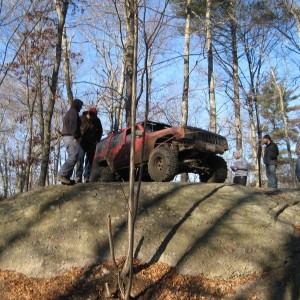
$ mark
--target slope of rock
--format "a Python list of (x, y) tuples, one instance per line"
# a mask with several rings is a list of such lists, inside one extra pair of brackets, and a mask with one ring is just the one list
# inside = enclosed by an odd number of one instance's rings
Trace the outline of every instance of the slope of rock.
[[(153, 263), (160, 261), (176, 267), (182, 274), (202, 274), (207, 278), (217, 278), (228, 279), (240, 276), (299, 265), (300, 241), (300, 190), (283, 190), (272, 192), (230, 185), (189, 183), (143, 183), (141, 193), (136, 229), (135, 241), (136, 251), (135, 256), (143, 261)], [(50, 277), (60, 274), (74, 266), (78, 267), (97, 262), (109, 257), (109, 250), (107, 234), (107, 214), (111, 215), (117, 258), (126, 254), (126, 199), (128, 195), (128, 186), (124, 183), (90, 183), (71, 186), (52, 186), (15, 196), (0, 203), (0, 269), (13, 270), (35, 277)]]

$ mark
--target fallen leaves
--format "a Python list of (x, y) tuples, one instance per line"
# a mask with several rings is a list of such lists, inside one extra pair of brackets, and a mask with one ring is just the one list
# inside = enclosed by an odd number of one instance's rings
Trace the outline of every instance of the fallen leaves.
[[(98, 300), (106, 300), (108, 288), (114, 295), (117, 287), (117, 278), (114, 267), (110, 261), (105, 261), (98, 264), (84, 268), (73, 268), (61, 275), (56, 277), (45, 279), (30, 278), (22, 274), (11, 271), (0, 270), (0, 300), (10, 300), (14, 299), (23, 300), (53, 300), (68, 299), (77, 300), (81, 299)], [(132, 295), (133, 299), (147, 300), (145, 299), (158, 300), (199, 299), (219, 299), (227, 295), (234, 295), (236, 288), (257, 278), (255, 274), (229, 280), (215, 279), (216, 280), (206, 278), (202, 275), (194, 276), (183, 275), (178, 273), (175, 268), (163, 263), (159, 262), (150, 265), (144, 264), (139, 260), (135, 260), (134, 265), (135, 274)], [(121, 266), (124, 259), (122, 258), (117, 260), (117, 264)]]

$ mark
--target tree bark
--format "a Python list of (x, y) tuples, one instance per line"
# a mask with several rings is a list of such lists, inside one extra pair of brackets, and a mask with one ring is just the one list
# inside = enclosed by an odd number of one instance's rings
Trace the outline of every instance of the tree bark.
[(56, 94), (58, 82), (58, 78), (60, 65), (62, 56), (62, 42), (63, 30), (65, 23), (69, 2), (68, 0), (58, 1), (60, 0), (54, 0), (55, 5), (58, 16), (57, 38), (56, 43), (56, 52), (55, 59), (50, 86), (50, 91), (47, 108), (45, 115), (44, 122), (44, 129), (45, 127), (44, 135), (42, 156), (41, 167), (38, 185), (41, 186), (45, 185), (48, 172), (49, 161), (51, 148), (51, 127), (52, 119), (56, 98)]
[(67, 96), (69, 104), (70, 105), (71, 105), (73, 101), (72, 82), (71, 70), (70, 63), (69, 54), (70, 52), (68, 43), (67, 39), (66, 26), (64, 26), (62, 40), (63, 53), (64, 53), (63, 57), (64, 65), (64, 74), (66, 85)]
[(242, 154), (242, 130), (241, 121), (240, 108), (241, 110), (239, 91), (239, 85), (238, 64), (237, 41), (237, 24), (235, 16), (235, 1), (230, 1), (231, 8), (230, 19), (231, 44), (232, 48), (232, 68), (233, 72), (232, 76), (233, 80), (233, 97), (235, 116), (236, 143), (236, 147), (238, 151)]
[[(137, 91), (137, 58), (138, 50), (137, 52), (138, 42), (138, 5), (137, 0), (125, 0), (126, 16), (126, 47), (125, 51), (126, 63), (126, 102), (126, 121), (131, 125), (132, 129), (130, 152), (130, 168), (129, 191), (129, 195), (127, 215), (128, 221), (128, 250), (125, 263), (121, 275), (122, 275), (123, 283), (126, 283), (124, 298), (126, 300), (130, 299), (130, 294), (132, 286), (133, 272), (133, 257), (134, 235), (134, 231), (137, 206), (134, 189), (135, 185), (135, 133), (136, 113)], [(130, 113), (128, 110), (130, 107)]]
[(257, 130), (255, 124), (254, 104), (254, 100), (253, 100), (255, 96), (251, 91), (249, 96), (248, 94), (247, 104), (248, 106), (249, 121), (250, 125), (250, 142), (252, 155), (255, 167), (255, 178), (258, 178), (257, 186), (260, 186), (261, 181), (261, 177), (259, 164), (258, 157), (258, 149)]
[(135, 0), (125, 0), (126, 14), (126, 32), (125, 55), (125, 70), (126, 92), (125, 105), (126, 123), (128, 127), (131, 122), (131, 116), (132, 96), (133, 90), (132, 92), (133, 80), (133, 70), (134, 66), (133, 65), (134, 59), (133, 54), (134, 56), (134, 10), (133, 8)]
[(188, 107), (189, 85), (189, 58), (190, 52), (189, 54), (190, 48), (190, 26), (191, 10), (190, 5), (191, 1), (187, 0), (186, 3), (186, 11), (185, 30), (185, 34), (184, 55), (183, 54), (184, 61), (184, 70), (183, 78), (184, 76), (183, 84), (182, 105), (182, 118), (181, 123), (183, 126), (187, 126), (188, 118)]
[(125, 81), (125, 68), (124, 57), (122, 60), (121, 75), (118, 88), (117, 100), (115, 116), (114, 132), (116, 132), (121, 128), (122, 122), (122, 106)]
[(4, 141), (3, 146), (3, 159), (0, 160), (0, 172), (2, 179), (2, 194), (0, 194), (0, 200), (1, 198), (1, 197), (6, 198), (8, 197), (9, 183), (9, 179), (8, 164), (9, 166), (8, 158), (8, 154), (6, 148), (6, 144)]
[[(258, 110), (254, 111), (257, 104), (257, 94), (255, 86), (255, 75), (253, 69), (253, 61), (249, 49), (248, 45), (244, 44), (244, 50), (246, 55), (248, 66), (250, 81), (250, 91), (247, 97), (247, 102), (249, 118), (250, 126), (250, 140), (252, 155), (254, 161), (255, 169), (255, 178), (258, 178), (257, 186), (261, 187), (261, 179), (260, 164), (258, 151), (258, 147), (259, 143), (258, 139), (261, 139), (258, 128), (260, 127), (259, 117), (257, 115), (257, 123), (255, 126), (255, 112), (258, 114)], [(258, 61), (258, 70), (260, 70), (261, 64), (261, 58)]]
[(28, 80), (27, 78), (26, 94), (27, 102), (28, 122), (27, 128), (29, 136), (26, 164), (25, 175), (25, 181), (23, 189), (23, 191), (29, 191), (30, 187), (30, 176), (32, 161), (33, 141), (33, 114), (34, 104), (35, 100), (33, 103), (30, 103), (29, 84)]
[[(183, 86), (182, 103), (181, 108), (182, 106), (182, 118), (181, 122), (182, 126), (187, 126), (188, 118), (189, 88), (189, 67), (190, 45), (190, 25), (191, 13), (191, 9), (190, 5), (192, 1), (188, 0), (186, 2), (186, 10), (185, 31), (185, 35), (184, 52), (183, 59), (184, 57), (183, 80)], [(184, 173), (182, 174), (181, 175), (181, 182), (188, 182), (188, 173)]]
[(278, 93), (279, 97), (279, 103), (280, 111), (282, 118), (283, 122), (284, 138), (286, 143), (288, 156), (291, 170), (292, 170), (291, 174), (294, 185), (296, 181), (295, 179), (295, 175), (294, 170), (295, 168), (293, 159), (292, 154), (288, 128), (288, 121), (286, 107), (285, 103), (283, 87), (278, 84), (274, 69), (271, 69), (272, 79), (273, 79), (273, 83)]
[(210, 131), (216, 133), (217, 129), (216, 112), (215, 91), (214, 69), (213, 64), (213, 52), (211, 28), (211, 0), (207, 0), (206, 3), (206, 46), (207, 50), (208, 68), (208, 84), (209, 94), (210, 112), (209, 114), (210, 118), (210, 122), (209, 127)]

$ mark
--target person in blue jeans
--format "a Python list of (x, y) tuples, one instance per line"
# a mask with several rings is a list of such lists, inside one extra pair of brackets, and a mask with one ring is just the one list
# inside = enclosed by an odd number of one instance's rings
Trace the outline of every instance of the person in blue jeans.
[(63, 125), (62, 134), (65, 147), (67, 151), (68, 157), (64, 164), (63, 164), (58, 172), (57, 176), (57, 180), (66, 185), (70, 185), (76, 182), (70, 179), (73, 173), (74, 168), (77, 162), (78, 157), (80, 149), (80, 142), (81, 134), (80, 129), (81, 121), (79, 115), (80, 110), (82, 109), (83, 103), (80, 99), (75, 99), (72, 103), (70, 108), (65, 115), (63, 121)]
[(263, 142), (265, 146), (264, 148), (263, 161), (265, 165), (266, 169), (266, 173), (268, 181), (268, 187), (271, 188), (277, 188), (277, 178), (276, 173), (277, 165), (278, 161), (277, 160), (279, 153), (279, 151), (277, 145), (272, 141), (271, 136), (267, 134), (263, 136)]
[(82, 135), (80, 144), (81, 146), (79, 153), (77, 164), (76, 173), (76, 177), (75, 179), (76, 183), (81, 183), (83, 177), (85, 183), (89, 182), (90, 173), (93, 160), (97, 144), (100, 140), (102, 136), (103, 132), (102, 125), (100, 120), (97, 116), (98, 111), (95, 107), (91, 107), (90, 109), (82, 114), (81, 121), (81, 135)]

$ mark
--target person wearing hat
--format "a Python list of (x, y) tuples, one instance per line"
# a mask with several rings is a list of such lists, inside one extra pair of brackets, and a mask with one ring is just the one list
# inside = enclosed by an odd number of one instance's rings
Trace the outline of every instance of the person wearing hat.
[(296, 151), (295, 151), (298, 157), (297, 161), (296, 159), (296, 164), (295, 173), (298, 180), (300, 183), (300, 139), (297, 143), (296, 147)]
[(264, 148), (263, 161), (265, 165), (266, 169), (266, 173), (268, 180), (268, 187), (271, 188), (277, 188), (277, 179), (276, 174), (277, 162), (277, 158), (279, 154), (279, 151), (277, 145), (272, 141), (271, 136), (267, 134), (263, 136), (263, 142), (265, 146)]
[(233, 183), (236, 184), (246, 186), (247, 181), (248, 169), (248, 164), (245, 158), (243, 158), (237, 150), (233, 152), (233, 157), (234, 155), (235, 160), (232, 166), (231, 167), (232, 171), (235, 172), (234, 178), (233, 179)]
[(82, 114), (81, 121), (81, 126), (80, 128), (82, 136), (81, 141), (81, 148), (78, 159), (77, 164), (75, 181), (78, 183), (82, 182), (82, 177), (84, 178), (84, 182), (89, 182), (90, 173), (93, 160), (97, 144), (101, 139), (103, 132), (102, 125), (100, 120), (97, 116), (98, 111), (95, 107), (91, 107), (90, 109)]
[(72, 103), (70, 108), (65, 115), (63, 121), (63, 126), (61, 134), (62, 134), (65, 147), (67, 151), (68, 157), (64, 164), (63, 164), (58, 172), (57, 176), (57, 180), (63, 184), (70, 185), (76, 183), (70, 179), (71, 177), (78, 158), (80, 147), (81, 130), (80, 132), (81, 120), (79, 114), (80, 110), (82, 109), (83, 103), (80, 99), (75, 99)]

